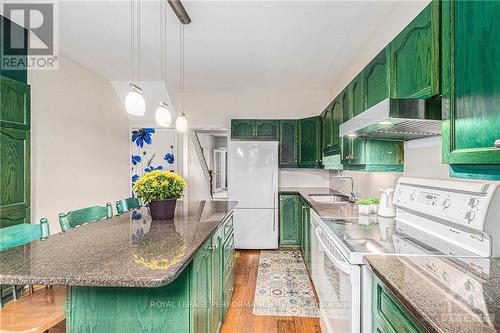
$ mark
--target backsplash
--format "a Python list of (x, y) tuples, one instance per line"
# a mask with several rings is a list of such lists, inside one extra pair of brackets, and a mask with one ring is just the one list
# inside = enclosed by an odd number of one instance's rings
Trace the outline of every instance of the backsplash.
[(329, 170), (305, 169), (279, 169), (279, 186), (282, 187), (288, 186), (289, 187), (329, 187)]
[(329, 187), (336, 190), (346, 193), (349, 193), (351, 189), (351, 185), (349, 179), (337, 178), (335, 176), (348, 176), (353, 178), (354, 182), (354, 191), (359, 198), (379, 197), (379, 190), (383, 188), (394, 188), (398, 178), (404, 174), (400, 173), (369, 172), (343, 171), (337, 171), (331, 170), (329, 178)]

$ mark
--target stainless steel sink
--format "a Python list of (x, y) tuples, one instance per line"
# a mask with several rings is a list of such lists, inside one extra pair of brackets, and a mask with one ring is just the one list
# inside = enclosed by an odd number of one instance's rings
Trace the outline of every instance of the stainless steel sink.
[(344, 203), (348, 202), (349, 197), (340, 195), (322, 194), (312, 194), (308, 196), (316, 202), (321, 203)]

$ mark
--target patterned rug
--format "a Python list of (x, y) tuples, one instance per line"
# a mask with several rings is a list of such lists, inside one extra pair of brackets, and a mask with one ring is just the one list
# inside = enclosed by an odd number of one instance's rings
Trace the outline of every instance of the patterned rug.
[(302, 257), (300, 251), (288, 250), (284, 251), (272, 250), (263, 250), (260, 254), (259, 266), (257, 278), (253, 311), (253, 315), (285, 316), (308, 317), (319, 317), (319, 311), (305, 265)]

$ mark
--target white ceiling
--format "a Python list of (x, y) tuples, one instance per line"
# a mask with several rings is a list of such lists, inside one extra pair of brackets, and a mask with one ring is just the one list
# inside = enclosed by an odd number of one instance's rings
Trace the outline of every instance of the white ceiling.
[[(377, 27), (398, 3), (389, 1), (185, 1), (184, 4), (193, 22), (185, 28), (185, 87), (188, 94), (213, 94), (225, 96), (235, 91), (251, 100), (255, 91), (300, 93), (328, 91), (344, 69), (352, 60)], [(129, 81), (130, 7), (129, 1), (61, 1), (59, 7), (60, 52), (96, 72), (111, 81)], [(147, 81), (159, 81), (159, 1), (142, 1), (142, 43), (143, 47), (142, 78)], [(179, 44), (179, 23), (168, 6), (168, 56), (167, 87), (174, 102), (179, 91), (178, 78)]]

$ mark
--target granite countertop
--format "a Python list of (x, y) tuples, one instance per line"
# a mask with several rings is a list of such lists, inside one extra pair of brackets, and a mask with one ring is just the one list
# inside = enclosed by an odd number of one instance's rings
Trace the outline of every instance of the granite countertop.
[(493, 332), (500, 331), (500, 259), (477, 258), (467, 259), (465, 263), (452, 258), (368, 256), (365, 258), (374, 273), (410, 311), (429, 332)]
[(191, 260), (194, 255), (235, 207), (238, 202), (230, 201), (178, 201), (174, 220), (152, 220), (147, 208), (140, 208), (116, 217), (80, 226), (62, 234), (51, 235), (47, 240), (37, 241), (0, 252), (0, 284), (28, 284), (113, 287), (155, 287), (165, 285), (175, 280)]
[(282, 194), (300, 194), (304, 199), (322, 219), (335, 218), (358, 217), (357, 207), (353, 204), (348, 202), (334, 203), (336, 204), (328, 203), (320, 203), (312, 199), (311, 195), (315, 194), (326, 195), (346, 195), (329, 187), (280, 187), (278, 191)]

